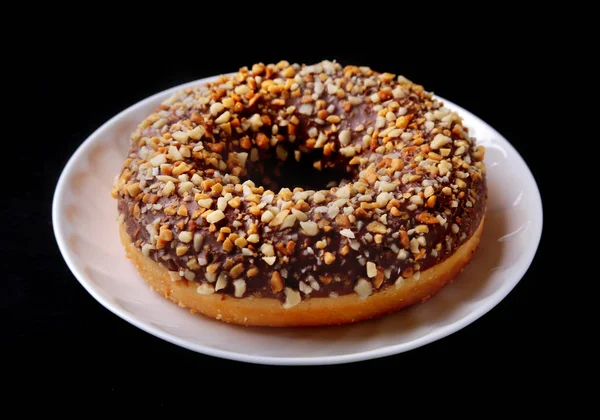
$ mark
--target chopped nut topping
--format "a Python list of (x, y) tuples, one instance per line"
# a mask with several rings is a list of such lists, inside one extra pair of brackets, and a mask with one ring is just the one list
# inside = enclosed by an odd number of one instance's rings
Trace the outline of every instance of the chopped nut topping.
[(313, 195), (313, 201), (318, 204), (323, 202), (326, 200), (325, 195), (320, 192), (318, 192)]
[(325, 263), (325, 264), (329, 265), (333, 263), (335, 261), (336, 257), (330, 252), (326, 252), (323, 259)]
[(188, 142), (188, 137), (189, 137), (188, 133), (183, 133), (185, 132), (177, 131), (179, 132), (172, 133), (172, 137), (177, 141), (184, 144)]
[(181, 280), (181, 276), (180, 276), (179, 272), (175, 271), (170, 271), (168, 272), (170, 277), (171, 281), (177, 281)]
[(451, 139), (448, 137), (441, 134), (437, 134), (433, 140), (430, 145), (431, 149), (436, 150), (445, 145), (449, 143), (451, 143)]
[(267, 210), (262, 214), (261, 219), (262, 222), (267, 223), (271, 222), (275, 217), (275, 216), (271, 211)]
[(260, 249), (263, 254), (268, 257), (273, 257), (275, 254), (273, 245), (269, 244), (263, 244)]
[(206, 218), (206, 220), (210, 223), (216, 223), (225, 218), (225, 214), (220, 210), (218, 210), (211, 212)]
[(179, 208), (177, 212), (178, 215), (183, 217), (187, 217), (188, 213), (187, 211), (187, 207), (186, 206), (182, 204)]
[(351, 138), (351, 132), (348, 130), (344, 130), (340, 132), (339, 136), (340, 144), (344, 145), (342, 146), (347, 146), (350, 144)]
[(205, 208), (209, 208), (212, 206), (213, 202), (213, 200), (209, 198), (205, 198), (207, 199), (202, 199), (198, 200), (198, 205)]
[(354, 233), (349, 229), (342, 229), (340, 232), (341, 235), (351, 239), (354, 239), (355, 237)]
[(222, 246), (224, 251), (229, 252), (233, 250), (234, 246), (233, 242), (228, 238), (226, 238), (223, 242), (223, 244)]
[(422, 223), (429, 224), (438, 224), (439, 220), (428, 212), (423, 212), (416, 216), (416, 220)]
[(283, 281), (281, 276), (278, 271), (274, 271), (271, 277), (270, 282), (271, 289), (273, 293), (277, 293), (283, 290)]
[[(415, 232), (418, 233), (428, 233), (429, 231), (429, 229), (427, 225), (419, 225), (415, 227)], [(437, 219), (435, 219), (436, 221), (437, 223)]]
[(214, 294), (215, 290), (212, 284), (206, 283), (201, 283), (197, 288), (197, 293), (203, 295), (209, 295)]
[(269, 224), (269, 226), (274, 227), (282, 225), (285, 219), (290, 212), (290, 210), (283, 210), (277, 214)]
[(314, 236), (318, 234), (319, 230), (318, 225), (314, 222), (308, 221), (306, 222), (300, 222), (301, 228), (302, 228), (302, 232), (307, 236)]
[(185, 231), (181, 231), (178, 237), (178, 238), (181, 242), (188, 243), (192, 241), (193, 237), (191, 232)]
[(234, 281), (233, 280), (234, 290), (235, 290), (234, 295), (235, 297), (240, 298), (243, 296), (246, 291), (246, 283), (243, 279), (239, 279)]
[(229, 273), (230, 277), (234, 279), (235, 279), (241, 275), (244, 271), (244, 265), (241, 263), (237, 264), (229, 271)]
[(235, 239), (234, 244), (236, 246), (239, 248), (244, 248), (248, 243), (248, 242), (245, 238), (241, 237)]
[(228, 279), (227, 280), (227, 276), (223, 271), (218, 277), (214, 288), (216, 292), (217, 291), (224, 289), (227, 285)]
[(194, 236), (193, 241), (194, 252), (199, 252), (203, 242), (203, 238), (201, 234), (197, 233)]
[(288, 287), (286, 287), (284, 291), (286, 298), (285, 302), (283, 305), (283, 309), (288, 309), (293, 307), (297, 305), (301, 302), (301, 296), (299, 292), (292, 289)]
[(291, 214), (286, 217), (281, 225), (280, 229), (285, 229), (290, 228), (295, 224), (296, 220), (297, 220), (295, 215), (293, 214)]
[(141, 194), (142, 190), (139, 185), (139, 183), (135, 183), (127, 185), (127, 190), (129, 194), (132, 197), (136, 197), (140, 192)]
[(416, 253), (420, 252), (419, 251), (419, 244), (416, 238), (414, 238), (410, 240), (410, 248), (411, 252)]
[(354, 290), (359, 296), (363, 300), (370, 296), (372, 292), (372, 283), (367, 280), (363, 279), (359, 279), (359, 280), (354, 288)]
[(370, 232), (383, 234), (387, 232), (387, 228), (383, 224), (376, 221), (369, 223), (368, 227), (367, 225), (367, 230)]
[(267, 257), (266, 256), (262, 258), (268, 265), (273, 265), (275, 263), (276, 259), (276, 257), (275, 256)]
[(379, 191), (390, 192), (395, 190), (396, 189), (396, 185), (392, 183), (381, 181), (379, 185)]
[(366, 266), (367, 270), (367, 274), (369, 278), (374, 278), (377, 274), (377, 269), (376, 265), (372, 262), (367, 262)]
[(252, 234), (248, 236), (247, 241), (251, 243), (257, 243), (261, 240), (260, 239), (258, 234)]

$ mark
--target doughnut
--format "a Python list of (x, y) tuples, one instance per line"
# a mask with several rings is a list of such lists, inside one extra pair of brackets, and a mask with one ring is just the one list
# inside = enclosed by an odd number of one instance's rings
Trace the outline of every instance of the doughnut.
[(282, 61), (276, 64), (256, 64), (208, 83), (177, 91), (141, 122), (131, 136), (129, 152), (113, 184), (112, 195), (117, 201), (120, 235), (126, 254), (144, 280), (163, 296), (190, 310), (224, 322), (251, 326), (287, 327), (347, 324), (381, 316), (429, 299), (459, 274), (476, 251), (484, 225), (487, 195), (483, 146), (478, 146), (459, 116), (419, 85), (401, 76), (328, 61), (306, 66)]

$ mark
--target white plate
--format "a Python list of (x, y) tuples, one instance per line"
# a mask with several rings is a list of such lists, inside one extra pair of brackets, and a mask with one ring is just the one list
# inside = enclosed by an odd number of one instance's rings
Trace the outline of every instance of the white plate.
[(82, 144), (67, 164), (58, 182), (53, 204), (53, 223), (58, 245), (70, 269), (90, 294), (108, 309), (130, 323), (156, 336), (183, 347), (213, 356), (254, 363), (297, 365), (344, 363), (386, 356), (416, 348), (446, 336), (470, 324), (498, 304), (515, 286), (527, 270), (537, 249), (542, 229), (542, 209), (540, 195), (532, 174), (519, 154), (498, 132), (469, 112), (445, 100), (447, 106), (458, 111), (479, 142), (487, 147), (486, 157), (489, 197), (487, 219), (480, 246), (471, 263), (456, 280), (428, 302), (380, 319), (342, 327), (289, 329), (251, 328), (229, 325), (190, 313), (151, 291), (126, 258), (118, 234), (116, 202), (110, 195), (113, 179), (120, 169), (128, 149), (130, 134), (140, 122), (176, 89), (212, 80), (208, 78), (177, 87), (152, 96), (125, 110), (104, 124)]

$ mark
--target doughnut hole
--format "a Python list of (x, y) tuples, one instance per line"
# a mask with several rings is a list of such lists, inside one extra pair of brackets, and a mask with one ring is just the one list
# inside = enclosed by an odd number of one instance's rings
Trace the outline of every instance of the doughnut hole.
[(273, 153), (263, 153), (259, 161), (247, 165), (247, 178), (251, 180), (256, 184), (273, 191), (278, 191), (282, 188), (288, 188), (292, 190), (299, 187), (305, 190), (320, 190), (342, 185), (350, 181), (357, 175), (355, 168), (347, 165), (348, 159), (338, 154), (333, 154), (328, 157), (323, 156), (322, 150), (318, 149), (307, 153), (301, 153), (299, 162), (294, 155), (294, 150), (290, 147), (286, 159), (282, 160)]

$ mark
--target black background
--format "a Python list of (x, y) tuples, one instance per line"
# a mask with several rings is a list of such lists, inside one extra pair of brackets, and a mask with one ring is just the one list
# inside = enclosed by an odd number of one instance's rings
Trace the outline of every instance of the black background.
[[(5, 288), (0, 298), (2, 319), (8, 319), (9, 351), (28, 366), (60, 367), (63, 372), (93, 371), (95, 380), (103, 377), (109, 390), (120, 389), (133, 372), (149, 371), (176, 378), (193, 377), (205, 368), (260, 367), (196, 354), (161, 340), (137, 329), (104, 308), (87, 293), (70, 272), (58, 250), (52, 230), (51, 203), (58, 176), (72, 153), (95, 129), (123, 109), (163, 89), (211, 75), (233, 71), (256, 62), (276, 62), (283, 58), (291, 62), (309, 63), (332, 58), (344, 64), (368, 65), (376, 70), (401, 74), (478, 115), (505, 136), (526, 160), (538, 182), (544, 200), (551, 180), (534, 123), (543, 85), (537, 64), (545, 50), (538, 37), (529, 37), (521, 22), (516, 20), (470, 28), (460, 33), (445, 26), (443, 32), (434, 18), (423, 29), (398, 34), (388, 30), (377, 32), (377, 40), (363, 32), (306, 27), (311, 36), (288, 36), (285, 22), (279, 22), (274, 29), (236, 32), (228, 39), (223, 27), (202, 29), (194, 36), (153, 31), (151, 22), (133, 37), (117, 35), (105, 26), (99, 38), (95, 28), (78, 28), (78, 32), (41, 37), (35, 49), (42, 60), (27, 68), (35, 103), (24, 110), (28, 119), (33, 116), (39, 127), (31, 153), (27, 157), (28, 170), (15, 199), (2, 208), (5, 238), (0, 245), (5, 266)], [(522, 281), (496, 308), (471, 325), (446, 338), (407, 353), (370, 361), (321, 369), (399, 368), (403, 370), (436, 368), (450, 361), (454, 365), (486, 369), (489, 365), (506, 364), (514, 369), (539, 363), (539, 355), (545, 353), (549, 343), (548, 326), (552, 323), (551, 304), (540, 291), (550, 271), (542, 262), (549, 251), (545, 242), (547, 226), (535, 259)]]

